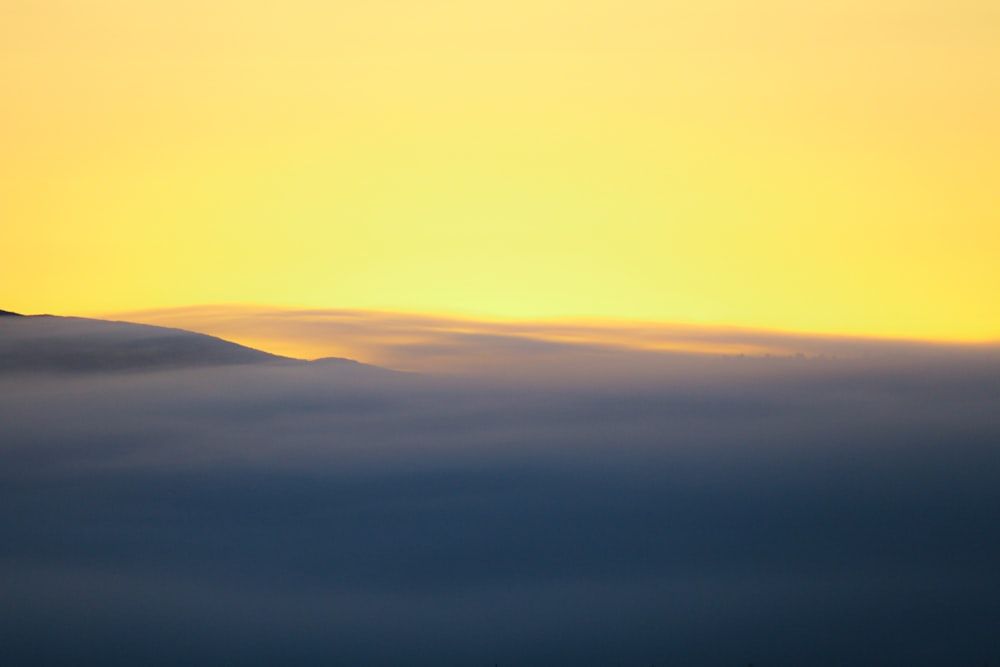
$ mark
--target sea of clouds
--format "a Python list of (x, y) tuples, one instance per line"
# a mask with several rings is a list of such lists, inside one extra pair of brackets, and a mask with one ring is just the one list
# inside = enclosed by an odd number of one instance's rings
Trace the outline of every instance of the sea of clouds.
[(17, 373), (0, 377), (0, 663), (15, 665), (747, 665), (979, 665), (1000, 663), (1000, 483), (1000, 357), (995, 349), (890, 349), (844, 358), (746, 358), (591, 349), (548, 341), (545, 354), (522, 355), (516, 373), (483, 363), (479, 373), (414, 374), (335, 364), (267, 364), (125, 372)]

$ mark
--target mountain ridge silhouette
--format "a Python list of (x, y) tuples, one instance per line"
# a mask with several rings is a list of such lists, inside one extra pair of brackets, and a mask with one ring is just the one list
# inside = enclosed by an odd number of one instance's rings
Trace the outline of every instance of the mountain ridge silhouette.
[[(43, 315), (23, 315), (0, 310), (5, 316), (0, 324), (0, 373), (83, 373), (262, 364), (309, 364), (313, 362), (274, 354), (212, 336), (183, 329), (100, 319)], [(353, 360), (343, 359), (362, 369), (368, 365)], [(335, 362), (338, 358), (327, 358), (322, 363)]]

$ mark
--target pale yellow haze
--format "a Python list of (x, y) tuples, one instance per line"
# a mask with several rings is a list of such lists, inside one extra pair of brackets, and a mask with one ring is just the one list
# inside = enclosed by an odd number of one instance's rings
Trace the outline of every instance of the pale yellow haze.
[(966, 340), (1000, 338), (1000, 3), (995, 0), (393, 0), (169, 0), (1, 0), (0, 19), (0, 309), (86, 314), (208, 303), (245, 303), (450, 313), (493, 318), (610, 317), (867, 335)]

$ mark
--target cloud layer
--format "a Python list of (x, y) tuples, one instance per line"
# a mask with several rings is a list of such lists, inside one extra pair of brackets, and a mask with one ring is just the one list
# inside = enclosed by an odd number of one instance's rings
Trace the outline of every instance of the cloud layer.
[(679, 372), (580, 382), (578, 376), (503, 381), (371, 373), (330, 365), (240, 367), (95, 376), (0, 379), (0, 498), (1, 658), (8, 664), (344, 664), (525, 665), (690, 664), (982, 664), (1000, 655), (993, 622), (999, 609), (1000, 499), (994, 479), (1000, 462), (1000, 365), (990, 352), (971, 358), (902, 354), (883, 364), (835, 360), (686, 358)]
[(616, 320), (486, 320), (467, 317), (346, 309), (298, 309), (229, 305), (218, 305), (119, 313), (114, 316), (151, 324), (181, 327), (223, 337), (275, 353), (302, 358), (341, 356), (404, 370), (432, 373), (467, 373), (514, 376), (562, 374), (584, 366), (601, 372), (602, 376), (641, 373), (645, 369), (657, 378), (677, 367), (681, 355), (780, 356), (899, 359), (903, 358), (966, 357), (1000, 352), (1000, 344), (964, 345), (793, 333), (729, 327)]

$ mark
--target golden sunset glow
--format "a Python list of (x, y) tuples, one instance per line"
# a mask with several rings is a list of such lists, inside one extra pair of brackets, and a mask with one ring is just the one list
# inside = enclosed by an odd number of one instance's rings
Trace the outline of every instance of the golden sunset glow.
[(993, 0), (865, 1), (853, 0), (652, 0), (351, 2), (259, 1), (10, 0), (0, 10), (0, 309), (82, 315), (204, 304), (262, 303), (297, 307), (383, 309), (489, 318), (607, 317), (848, 334), (958, 340), (1000, 338), (1000, 38), (1000, 5)]

